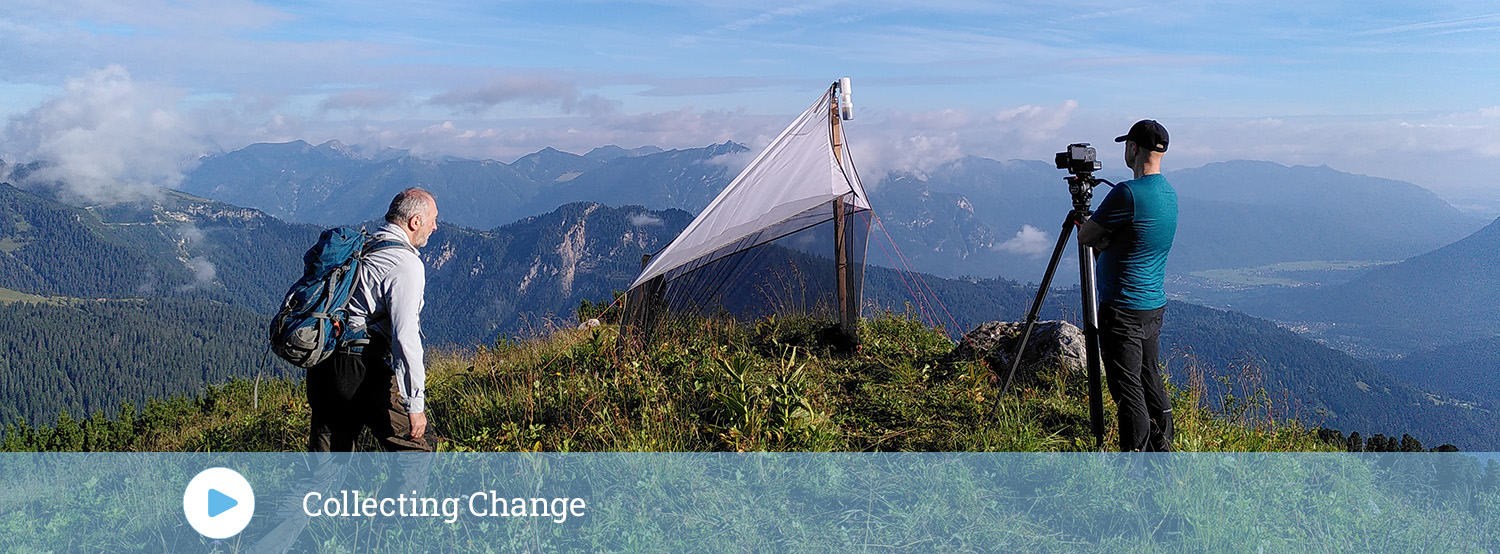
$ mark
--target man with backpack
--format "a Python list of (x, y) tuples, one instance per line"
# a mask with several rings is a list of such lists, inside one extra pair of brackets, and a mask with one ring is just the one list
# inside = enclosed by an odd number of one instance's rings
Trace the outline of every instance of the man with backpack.
[(343, 341), (333, 355), (310, 369), (307, 375), (308, 400), (311, 410), (310, 452), (350, 451), (362, 428), (368, 426), (384, 451), (432, 451), (428, 438), (425, 408), (425, 373), (419, 316), (424, 300), (425, 268), (416, 248), (424, 247), (436, 227), (437, 210), (434, 195), (418, 187), (400, 191), (391, 202), (383, 224), (373, 235), (370, 249), (357, 267), (355, 285), (350, 291)]
[[(327, 229), (304, 257), (305, 273), (291, 288), (269, 328), (272, 350), (291, 363), (307, 369), (307, 394), (312, 413), (307, 462), (297, 465), (296, 482), (284, 498), (271, 503), (270, 517), (258, 530), (259, 537), (249, 552), (282, 552), (306, 549), (304, 533), (310, 519), (302, 503), (310, 492), (333, 496), (347, 477), (361, 480), (357, 486), (367, 487), (382, 479), (376, 498), (389, 498), (425, 490), (432, 457), (419, 453), (432, 451), (425, 410), (425, 370), (419, 320), (425, 288), (425, 269), (418, 254), (436, 228), (437, 210), (434, 195), (418, 187), (400, 191), (391, 203), (382, 226), (372, 235), (350, 227)], [(389, 458), (358, 457), (352, 454), (355, 439), (368, 426), (383, 450), (401, 453)]]

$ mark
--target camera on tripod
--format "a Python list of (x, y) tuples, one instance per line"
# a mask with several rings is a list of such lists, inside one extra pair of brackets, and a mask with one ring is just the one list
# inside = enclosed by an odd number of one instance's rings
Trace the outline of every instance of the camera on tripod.
[[(1076, 229), (1081, 229), (1091, 215), (1092, 190), (1099, 183), (1114, 185), (1093, 176), (1093, 172), (1102, 169), (1096, 150), (1087, 143), (1069, 144), (1065, 151), (1056, 154), (1055, 161), (1057, 169), (1065, 169), (1070, 175), (1065, 178), (1074, 208), (1068, 212), (1047, 267), (1025, 320), (1011, 364), (995, 402), (997, 411), (1004, 392), (1008, 390), (1025, 352), (1027, 343), (1035, 324), (1069, 238)], [(1090, 425), (1098, 446), (1102, 447), (1105, 432), (1102, 399), (1102, 355), (1098, 347), (1097, 296), (1094, 249), (1083, 243), (1081, 230), (1077, 250), (1079, 258), (1081, 313), (1083, 324), (1090, 418)]]
[(1087, 143), (1075, 143), (1068, 146), (1066, 151), (1057, 153), (1055, 159), (1056, 169), (1066, 169), (1070, 174), (1077, 175), (1089, 174), (1102, 168), (1102, 164), (1098, 162), (1096, 149), (1092, 147)]

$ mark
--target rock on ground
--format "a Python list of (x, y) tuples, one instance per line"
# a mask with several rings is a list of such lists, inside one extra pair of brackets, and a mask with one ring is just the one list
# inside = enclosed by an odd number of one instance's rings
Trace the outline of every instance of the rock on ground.
[[(1038, 373), (1044, 369), (1055, 368), (1064, 375), (1083, 375), (1086, 370), (1085, 359), (1085, 344), (1082, 331), (1067, 321), (1045, 321), (1037, 323), (1033, 329), (1021, 364), (1012, 380), (1012, 387), (1036, 384)], [(965, 335), (954, 353), (959, 360), (985, 359), (992, 370), (998, 373), (1003, 383), (1005, 373), (1010, 368), (1024, 322), (991, 321), (980, 325)]]

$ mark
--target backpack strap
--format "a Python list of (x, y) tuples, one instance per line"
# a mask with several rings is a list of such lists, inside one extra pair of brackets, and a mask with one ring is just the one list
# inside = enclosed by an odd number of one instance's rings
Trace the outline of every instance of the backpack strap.
[(384, 239), (378, 241), (368, 242), (362, 251), (361, 256), (367, 256), (376, 252), (393, 248), (405, 248), (414, 254), (418, 254), (415, 248), (402, 241), (391, 239)]
[[(369, 325), (390, 319), (388, 313), (382, 313), (373, 317), (367, 317), (364, 325), (346, 329), (340, 344), (340, 348), (353, 353), (358, 353), (372, 341), (368, 332)], [(374, 253), (385, 250), (396, 248), (404, 248), (415, 254), (419, 255), (415, 248), (402, 241), (391, 239), (374, 240), (374, 237), (366, 233), (367, 238), (366, 243), (359, 255), (360, 260)], [(357, 273), (354, 283), (356, 289), (360, 285)]]

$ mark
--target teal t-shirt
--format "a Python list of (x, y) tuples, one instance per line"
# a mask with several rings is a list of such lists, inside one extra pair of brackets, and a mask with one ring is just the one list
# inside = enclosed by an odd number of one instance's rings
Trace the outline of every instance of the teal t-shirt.
[(1178, 209), (1176, 192), (1160, 173), (1118, 183), (1105, 197), (1091, 219), (1111, 232), (1109, 247), (1099, 255), (1096, 271), (1099, 301), (1121, 308), (1135, 310), (1151, 310), (1165, 306), (1166, 298), (1163, 288), (1167, 258), (1175, 237)]

